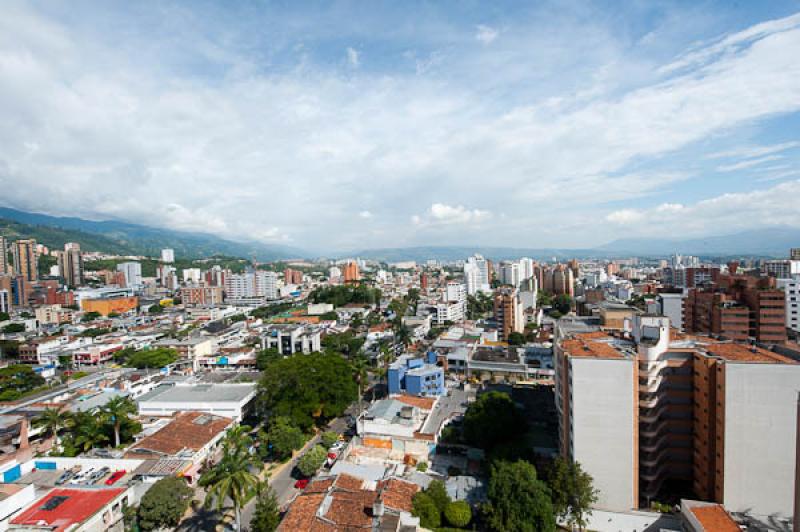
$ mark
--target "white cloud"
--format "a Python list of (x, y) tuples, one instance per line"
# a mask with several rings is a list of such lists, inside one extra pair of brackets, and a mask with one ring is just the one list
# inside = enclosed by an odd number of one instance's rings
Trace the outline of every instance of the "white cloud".
[(373, 217), (373, 215), (370, 211), (366, 210), (362, 210), (364, 211), (360, 211), (358, 215), (362, 218), (365, 219), (369, 219)]
[(632, 209), (622, 209), (610, 213), (606, 216), (606, 220), (612, 223), (623, 225), (639, 222), (644, 216), (642, 212)]
[(498, 36), (499, 34), (498, 30), (486, 25), (477, 25), (476, 31), (475, 38), (479, 41), (485, 45), (492, 43)]
[(758, 157), (780, 152), (794, 148), (800, 147), (800, 142), (794, 141), (766, 146), (751, 146), (711, 153), (705, 157), (711, 159), (724, 158), (747, 158)]
[(355, 68), (359, 67), (360, 61), (360, 52), (355, 49), (349, 46), (346, 51), (348, 61), (351, 66)]
[(784, 157), (780, 155), (771, 155), (753, 159), (749, 159), (728, 165), (724, 165), (717, 167), (717, 171), (724, 172), (729, 172), (753, 167), (772, 161), (779, 160)]
[(418, 225), (440, 225), (463, 224), (475, 224), (486, 221), (491, 218), (491, 214), (488, 210), (472, 209), (468, 209), (462, 205), (452, 206), (441, 203), (434, 203), (424, 216), (416, 215), (412, 217), (412, 222)]
[[(359, 20), (352, 21), (357, 30), (334, 35), (370, 53), (365, 63), (356, 48), (347, 48), (344, 62), (338, 44), (330, 58), (314, 46), (314, 32), (292, 28), (286, 41), (263, 49), (254, 45), (247, 27), (205, 32), (179, 18), (164, 17), (162, 26), (134, 21), (151, 34), (107, 32), (98, 20), (63, 20), (23, 3), (3, 7), (0, 27), (0, 194), (7, 205), (59, 214), (126, 220), (215, 233), (228, 238), (292, 241), (304, 247), (359, 248), (392, 242), (407, 244), (452, 242), (468, 224), (479, 224), (488, 231), (464, 236), (504, 246), (544, 235), (535, 244), (580, 245), (579, 238), (603, 238), (628, 229), (619, 225), (642, 215), (634, 199), (670, 193), (669, 202), (685, 204), (681, 212), (693, 212), (681, 193), (703, 194), (700, 172), (669, 157), (702, 141), (719, 150), (713, 140), (742, 127), (755, 130), (762, 120), (800, 110), (800, 30), (789, 20), (768, 22), (732, 40), (720, 54), (718, 41), (690, 51), (697, 55), (665, 80), (652, 58), (640, 59), (610, 27), (520, 21), (517, 27), (503, 23), (502, 40), (494, 28), (454, 27), (446, 15), (412, 34), (392, 33), (388, 47), (375, 27), (365, 26), (379, 42), (370, 49)], [(537, 231), (576, 206), (588, 221), (589, 237), (567, 228)], [(797, 146), (788, 142), (729, 157), (767, 157)], [(436, 233), (406, 231), (409, 218), (419, 227), (437, 227)], [(608, 214), (613, 224), (600, 224), (610, 201), (621, 214)], [(363, 205), (380, 214), (364, 225)], [(413, 52), (377, 58), (386, 48)], [(331, 35), (324, 32), (318, 41), (329, 46)], [(491, 47), (474, 46), (480, 34)], [(452, 43), (469, 44), (469, 55)], [(392, 68), (391, 58), (403, 63), (403, 68)], [(502, 225), (491, 213), (505, 213)], [(660, 216), (679, 210), (663, 207)], [(227, 35), (216, 42), (208, 35)]]

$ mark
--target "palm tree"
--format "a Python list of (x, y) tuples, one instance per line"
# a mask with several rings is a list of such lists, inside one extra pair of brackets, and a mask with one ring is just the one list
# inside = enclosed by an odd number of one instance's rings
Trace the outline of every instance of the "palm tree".
[(240, 513), (246, 499), (257, 489), (259, 482), (258, 476), (251, 471), (258, 468), (262, 465), (249, 451), (252, 441), (247, 433), (250, 427), (240, 426), (229, 430), (223, 443), (223, 458), (208, 471), (202, 475), (199, 482), (201, 486), (208, 488), (204, 504), (209, 508), (215, 501), (217, 511), (222, 511), (226, 501), (230, 498), (234, 507), (236, 528), (239, 532), (241, 524)]
[(123, 420), (127, 420), (129, 415), (133, 415), (137, 413), (137, 408), (133, 401), (126, 397), (116, 396), (107, 402), (100, 410), (103, 416), (113, 424), (114, 432), (114, 437), (115, 447), (120, 446), (120, 432)]
[(86, 452), (108, 441), (109, 437), (105, 432), (105, 428), (95, 416), (85, 413), (81, 413), (75, 420), (74, 442), (76, 446)]
[(60, 439), (58, 433), (61, 429), (67, 428), (73, 426), (73, 419), (69, 412), (56, 408), (47, 408), (32, 422), (36, 426), (43, 427), (47, 433), (53, 436), (55, 440), (54, 445), (54, 449), (56, 453), (60, 450)]
[(351, 369), (358, 386), (359, 413), (361, 410), (361, 404), (363, 396), (363, 392), (362, 388), (363, 384), (368, 378), (368, 361), (362, 356), (357, 356), (350, 360)]

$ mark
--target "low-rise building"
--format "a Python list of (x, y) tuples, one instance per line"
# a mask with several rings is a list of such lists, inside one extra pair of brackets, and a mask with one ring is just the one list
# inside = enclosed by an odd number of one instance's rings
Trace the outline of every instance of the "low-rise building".
[(316, 326), (301, 324), (271, 324), (266, 327), (265, 331), (262, 335), (262, 349), (277, 349), (280, 354), (285, 355), (290, 355), (296, 353), (307, 354), (321, 350), (321, 328)]
[(390, 394), (406, 393), (410, 395), (421, 396), (437, 396), (445, 394), (444, 369), (436, 365), (436, 352), (428, 352), (425, 358), (416, 358), (409, 355), (402, 355), (395, 362), (391, 364), (388, 370), (388, 386)]
[(255, 384), (247, 383), (243, 384), (178, 384), (174, 386), (164, 385), (158, 387), (136, 399), (140, 416), (170, 416), (178, 412), (202, 412), (218, 415), (240, 421), (244, 416), (254, 399), (256, 393)]
[(10, 520), (8, 531), (16, 531), (89, 532), (121, 529), (124, 510), (129, 506), (133, 505), (132, 490), (127, 488), (86, 489), (58, 488), (51, 491)]

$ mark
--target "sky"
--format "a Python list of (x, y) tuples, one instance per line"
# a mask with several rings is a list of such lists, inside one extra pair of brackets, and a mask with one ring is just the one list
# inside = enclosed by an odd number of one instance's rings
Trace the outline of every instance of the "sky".
[(800, 226), (800, 1), (738, 2), (577, 2), (169, 2), (10, 1), (0, 3), (0, 204), (25, 210), (98, 220), (117, 219), (158, 227), (205, 232), (238, 241), (255, 240), (322, 252), (423, 245), (482, 245), (525, 247), (591, 247), (627, 237), (675, 238), (725, 234), (773, 225)]

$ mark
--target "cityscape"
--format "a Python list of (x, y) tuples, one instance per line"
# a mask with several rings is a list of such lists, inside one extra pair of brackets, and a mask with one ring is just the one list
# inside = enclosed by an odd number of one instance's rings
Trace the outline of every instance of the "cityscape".
[(501, 532), (791, 532), (800, 518), (800, 6), (794, 1), (759, 4), (439, 3), (107, 3), (80, 1), (73, 4), (11, 2), (0, 7), (0, 137), (0, 442), (0, 531)]

